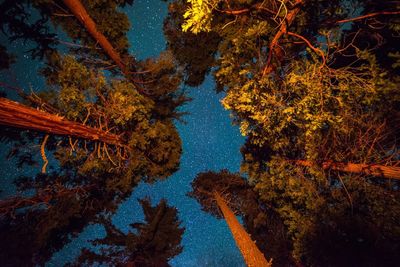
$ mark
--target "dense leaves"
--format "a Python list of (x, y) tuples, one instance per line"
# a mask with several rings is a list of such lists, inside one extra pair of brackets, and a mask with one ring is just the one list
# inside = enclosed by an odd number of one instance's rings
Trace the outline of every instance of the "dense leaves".
[[(213, 72), (219, 90), (223, 89), (226, 93), (221, 104), (232, 113), (234, 120), (247, 140), (242, 150), (243, 160), (241, 170), (248, 175), (248, 182), (258, 194), (258, 201), (276, 212), (286, 225), (286, 230), (291, 239), (292, 254), (296, 261), (308, 265), (326, 266), (349, 265), (394, 265), (398, 260), (399, 223), (393, 219), (400, 215), (398, 181), (387, 181), (362, 173), (349, 174), (337, 168), (331, 170), (325, 163), (330, 161), (397, 166), (399, 158), (398, 127), (399, 102), (398, 39), (400, 6), (389, 2), (355, 1), (207, 1), (188, 1), (187, 9), (181, 12), (184, 22), (180, 24), (183, 31), (190, 31), (194, 34), (215, 34), (220, 37)], [(307, 161), (307, 166), (299, 165), (299, 160)], [(323, 243), (325, 239), (334, 240), (330, 243)]]
[[(241, 175), (225, 171), (199, 173), (193, 182), (191, 196), (201, 204), (202, 209), (220, 218), (213, 193), (217, 192), (223, 196), (230, 208), (242, 216), (245, 227), (267, 258), (274, 258), (275, 265), (340, 266), (395, 266), (399, 261), (400, 228), (399, 181), (371, 172), (352, 172), (340, 167), (347, 163), (390, 168), (399, 165), (400, 63), (399, 39), (400, 23), (400, 5), (394, 1), (244, 0), (233, 1), (211, 0), (170, 1), (169, 12), (164, 24), (168, 50), (156, 58), (139, 61), (128, 53), (129, 20), (120, 8), (133, 2), (122, 0), (81, 0), (84, 8), (121, 57), (121, 64), (110, 62), (109, 56), (62, 2), (34, 0), (25, 2), (6, 1), (0, 5), (4, 14), (0, 19), (2, 30), (10, 40), (34, 41), (32, 56), (43, 58), (46, 65), (42, 72), (48, 86), (39, 93), (21, 94), (28, 105), (71, 121), (119, 136), (121, 143), (113, 145), (87, 139), (83, 136), (71, 137), (2, 129), (2, 141), (11, 142), (12, 149), (8, 156), (18, 158), (18, 166), (35, 164), (40, 153), (45, 160), (46, 154), (58, 163), (45, 173), (15, 180), (19, 195), (0, 201), (1, 262), (6, 266), (43, 264), (90, 223), (102, 222), (108, 235), (92, 243), (101, 247), (100, 253), (85, 248), (77, 263), (118, 265), (163, 266), (183, 249), (180, 244), (182, 232), (176, 210), (162, 201), (153, 208), (148, 200), (141, 200), (146, 223), (132, 225), (132, 231), (124, 234), (111, 223), (111, 215), (141, 180), (152, 182), (167, 178), (179, 168), (182, 145), (174, 122), (182, 117), (179, 109), (188, 99), (180, 88), (181, 82), (193, 86), (200, 85), (209, 72), (215, 77), (217, 91), (224, 91), (222, 106), (231, 112), (233, 120), (246, 138), (242, 151)], [(14, 59), (5, 46), (0, 46), (0, 68), (8, 68)], [(48, 20), (66, 32), (72, 43), (60, 40), (49, 29)], [(56, 44), (68, 45), (69, 51), (55, 51)], [(29, 11), (33, 6), (39, 13), (35, 22)], [(124, 77), (117, 76), (114, 63), (120, 67)]]
[[(129, 196), (140, 181), (152, 182), (166, 178), (178, 170), (182, 151), (180, 138), (174, 123), (183, 114), (176, 110), (189, 99), (180, 88), (182, 75), (172, 54), (166, 51), (157, 58), (137, 61), (127, 54), (128, 44), (126, 33), (129, 28), (128, 17), (118, 9), (131, 1), (82, 1), (90, 16), (97, 22), (97, 29), (106, 36), (123, 58), (130, 71), (122, 78), (104, 68), (110, 66), (107, 55), (98, 47), (94, 39), (62, 3), (51, 1), (31, 1), (33, 5), (45, 19), (40, 26), (47, 30), (47, 18), (66, 32), (74, 43), (61, 42), (72, 47), (68, 52), (45, 48), (44, 67), (40, 72), (46, 80), (47, 88), (27, 95), (18, 89), (26, 104), (49, 114), (57, 115), (61, 119), (118, 136), (119, 142), (112, 145), (88, 138), (84, 133), (71, 136), (55, 135), (33, 131), (29, 132), (2, 131), (3, 141), (9, 142), (11, 147), (10, 157), (14, 157), (21, 163), (37, 166), (43, 161), (50, 159), (50, 166), (39, 174), (29, 177), (18, 177), (15, 182), (18, 194), (0, 201), (0, 233), (4, 238), (2, 242), (1, 263), (7, 266), (43, 265), (58, 251), (81, 232), (89, 224), (97, 222), (102, 215), (107, 214), (111, 218), (119, 204)], [(135, 238), (131, 233), (126, 237), (128, 246), (126, 251), (133, 261), (141, 262), (145, 266), (165, 264), (182, 250), (180, 243), (183, 230), (179, 225), (176, 209), (166, 205), (165, 200), (153, 208), (148, 201), (141, 201), (148, 224), (134, 226), (140, 233)], [(17, 21), (8, 19), (8, 28), (2, 29), (13, 35), (13, 29), (30, 26), (29, 21), (22, 19)], [(17, 5), (11, 10), (22, 16), (33, 6)], [(12, 62), (11, 57), (4, 57), (5, 68)], [(31, 41), (32, 37), (22, 32), (21, 37)], [(119, 263), (129, 263), (126, 259), (119, 258)], [(60, 125), (49, 125), (50, 130)], [(110, 254), (109, 263), (115, 261)], [(7, 52), (2, 48), (2, 54)], [(105, 227), (110, 230), (111, 225)], [(116, 248), (119, 243), (113, 244)]]
[(176, 1), (169, 5), (169, 12), (168, 16), (164, 22), (164, 31), (167, 41), (167, 45), (174, 55), (179, 65), (183, 68), (185, 77), (184, 78), (185, 83), (190, 86), (197, 86), (201, 84), (209, 70), (215, 63), (215, 56), (220, 38), (218, 34), (212, 32), (208, 33), (203, 32), (196, 34), (189, 32), (182, 32), (181, 29), (183, 21), (182, 12), (188, 7), (184, 0)]

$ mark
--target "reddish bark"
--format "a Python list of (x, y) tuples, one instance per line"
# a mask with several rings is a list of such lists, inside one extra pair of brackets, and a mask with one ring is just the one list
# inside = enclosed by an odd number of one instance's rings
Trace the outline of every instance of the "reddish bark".
[(310, 48), (315, 52), (319, 54), (322, 58), (323, 61), (322, 66), (324, 66), (326, 62), (326, 60), (324, 52), (320, 49), (313, 46), (309, 40), (302, 36), (298, 34), (291, 32), (287, 32), (288, 35), (294, 36), (304, 41), (307, 45)]
[(263, 71), (262, 75), (264, 76), (272, 72), (274, 68), (271, 65), (272, 57), (274, 53), (276, 54), (280, 54), (280, 49), (278, 45), (279, 41), (282, 36), (283, 35), (287, 33), (287, 30), (294, 20), (296, 16), (300, 10), (301, 5), (303, 4), (304, 0), (296, 0), (295, 3), (295, 8), (292, 9), (286, 16), (285, 20), (281, 25), (278, 31), (271, 42), (269, 46), (269, 52), (266, 64)]
[(67, 120), (62, 117), (38, 110), (4, 98), (0, 98), (0, 124), (13, 127), (38, 131), (52, 134), (72, 136), (84, 139), (99, 141), (109, 144), (120, 146), (123, 146), (123, 142), (119, 136), (94, 128), (83, 125), (83, 124)]
[[(76, 18), (80, 21), (90, 34), (100, 45), (106, 53), (116, 64), (121, 70), (127, 79), (135, 83), (145, 83), (147, 82), (133, 80), (130, 76), (129, 78), (130, 71), (123, 62), (120, 55), (114, 48), (108, 40), (101, 32), (97, 30), (96, 24), (87, 12), (85, 8), (79, 0), (63, 0), (64, 4), (69, 8)], [(151, 94), (150, 93), (137, 86), (136, 85), (136, 90), (143, 95), (148, 96)]]
[(227, 205), (223, 197), (222, 198), (218, 192), (214, 192), (214, 197), (225, 219), (239, 249), (244, 259), (247, 266), (252, 267), (270, 267), (271, 263), (266, 260), (264, 256), (240, 223), (234, 214)]
[(74, 15), (84, 26), (93, 38), (97, 41), (107, 54), (116, 64), (120, 68), (124, 74), (128, 74), (126, 67), (123, 63), (120, 56), (117, 51), (116, 51), (108, 40), (102, 33), (97, 30), (96, 24), (87, 12), (85, 8), (79, 0), (63, 0), (64, 4), (69, 8)]
[[(323, 169), (329, 169), (347, 172), (356, 173), (363, 173), (375, 176), (380, 176), (386, 178), (400, 179), (400, 167), (387, 166), (372, 164), (366, 164), (344, 163), (328, 161), (322, 164)], [(296, 160), (295, 163), (302, 166), (312, 166), (312, 163), (310, 161), (302, 160)]]
[(247, 13), (252, 11), (253, 10), (261, 10), (271, 14), (275, 16), (277, 15), (277, 11), (272, 10), (263, 6), (263, 3), (259, 4), (252, 5), (251, 8), (247, 8), (239, 10), (223, 10), (215, 9), (218, 11), (226, 14), (235, 15), (235, 16)]

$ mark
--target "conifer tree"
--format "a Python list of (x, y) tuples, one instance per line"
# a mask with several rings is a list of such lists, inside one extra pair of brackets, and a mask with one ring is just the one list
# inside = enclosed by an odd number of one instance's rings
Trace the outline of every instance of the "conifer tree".
[(228, 207), (225, 200), (221, 197), (219, 193), (214, 192), (214, 198), (224, 217), (239, 249), (245, 261), (247, 266), (252, 267), (260, 266), (265, 267), (271, 266), (271, 261), (269, 262), (265, 259), (264, 255), (260, 252), (256, 245), (249, 235), (244, 229), (239, 222), (232, 211)]
[(271, 266), (271, 261), (267, 261), (264, 255), (259, 249), (256, 244), (237, 219), (228, 204), (240, 214), (246, 214), (245, 220), (253, 230), (256, 226), (258, 218), (266, 215), (259, 209), (254, 193), (246, 183), (244, 179), (237, 175), (232, 174), (225, 170), (218, 173), (210, 172), (206, 172), (198, 174), (192, 183), (193, 191), (188, 194), (195, 198), (201, 205), (202, 209), (210, 213), (218, 218), (224, 218), (245, 261), (248, 266)]
[(175, 208), (168, 206), (165, 200), (162, 200), (153, 208), (149, 199), (142, 199), (140, 202), (144, 211), (145, 219), (145, 223), (135, 223), (131, 224), (132, 228), (138, 230), (137, 234), (131, 231), (126, 234), (115, 227), (109, 219), (101, 219), (102, 223), (106, 229), (106, 237), (92, 241), (94, 245), (101, 245), (106, 247), (101, 248), (100, 253), (94, 252), (88, 249), (83, 249), (76, 263), (80, 267), (83, 263), (91, 265), (95, 263), (117, 266), (169, 266), (168, 261), (182, 251), (181, 241), (184, 228), (180, 227), (180, 222), (177, 217), (177, 211)]
[[(49, 19), (47, 15), (40, 13), (35, 16), (29, 9), (31, 2), (30, 0), (19, 1), (5, 0), (0, 3), (0, 9), (2, 13), (0, 20), (0, 28), (7, 39), (12, 43), (18, 40), (22, 40), (26, 45), (29, 40), (33, 46), (26, 49), (26, 52), (30, 54), (33, 58), (38, 58), (43, 59), (48, 52), (55, 51), (56, 45), (61, 41), (57, 39), (57, 35), (49, 30), (48, 23)], [(3, 65), (9, 56), (10, 55), (4, 53), (5, 49), (1, 49), (2, 61), (1, 59)], [(5, 65), (8, 69), (9, 64)]]
[[(105, 70), (112, 66), (108, 61), (108, 57), (91, 36), (68, 11), (67, 7), (53, 1), (27, 1), (39, 10), (40, 14), (62, 28), (73, 39), (73, 43), (68, 43), (72, 48), (65, 54), (58, 53), (52, 49), (43, 49), (45, 66), (41, 71), (47, 82), (47, 89), (24, 96), (24, 105), (11, 105), (37, 115), (36, 125), (20, 116), (19, 121), (28, 125), (31, 131), (17, 131), (12, 128), (2, 128), (2, 140), (12, 140), (10, 157), (16, 157), (19, 165), (35, 165), (35, 155), (41, 154), (44, 161), (44, 172), (30, 177), (19, 177), (15, 182), (18, 194), (1, 201), (0, 235), (5, 238), (1, 245), (0, 261), (8, 266), (42, 265), (89, 224), (96, 222), (100, 213), (113, 214), (121, 202), (131, 194), (135, 186), (142, 180), (150, 182), (166, 178), (178, 169), (181, 152), (181, 141), (174, 123), (182, 114), (176, 109), (188, 100), (179, 87), (182, 75), (174, 63), (175, 59), (168, 51), (161, 54), (159, 58), (137, 61), (127, 54), (128, 42), (125, 34), (129, 28), (128, 17), (116, 9), (132, 1), (82, 1), (89, 15), (97, 22), (98, 30), (102, 32), (120, 55), (123, 61), (136, 76), (121, 79), (114, 70), (106, 75)], [(17, 126), (10, 116), (10, 111), (3, 108), (1, 115), (8, 126)], [(26, 20), (16, 27), (12, 19), (9, 24), (13, 30), (25, 27)], [(14, 9), (16, 16), (26, 11), (27, 6), (21, 5), (22, 10)], [(51, 158), (57, 161), (57, 168), (48, 163)], [(151, 97), (141, 93), (142, 89), (151, 92)], [(31, 40), (31, 36), (23, 34), (22, 38)], [(73, 133), (77, 127), (81, 130), (78, 135)], [(175, 246), (177, 254), (180, 238)], [(170, 251), (168, 258), (176, 255)], [(2, 87), (13, 87), (3, 83)], [(47, 124), (41, 129), (40, 124)], [(52, 118), (47, 121), (42, 118)]]
[[(104, 180), (89, 181), (87, 176), (80, 176), (70, 172), (64, 175), (58, 172), (44, 175), (40, 174), (32, 179), (32, 177), (21, 178), (16, 182), (19, 190), (32, 187), (38, 190), (37, 194), (32, 197), (21, 196), (3, 201), (1, 218), (0, 231), (2, 237), (0, 257), (3, 266), (17, 266), (44, 265), (54, 253), (62, 249), (71, 239), (75, 237), (90, 223), (95, 221), (98, 213), (105, 210), (111, 212), (116, 210), (118, 204), (122, 196), (116, 196), (114, 191), (104, 190)], [(82, 179), (86, 180), (83, 185), (79, 185)]]
[[(399, 225), (390, 218), (399, 216), (398, 181), (379, 179), (385, 176), (363, 166), (383, 166), (393, 170), (397, 169), (399, 153), (398, 132), (399, 97), (398, 38), (400, 6), (386, 2), (356, 1), (345, 3), (338, 1), (243, 1), (195, 0), (188, 2), (185, 12), (180, 11), (183, 18), (182, 29), (196, 34), (206, 32), (220, 36), (213, 73), (219, 90), (227, 92), (222, 102), (225, 109), (230, 110), (243, 135), (248, 137), (242, 152), (243, 156), (242, 171), (248, 174), (249, 182), (258, 193), (258, 199), (266, 206), (273, 208), (283, 220), (292, 239), (292, 254), (296, 261), (309, 265), (357, 265), (392, 264), (398, 261), (396, 252)], [(335, 241), (329, 244), (336, 247), (347, 247), (333, 254), (321, 241), (328, 236)], [(381, 237), (374, 235), (374, 231), (381, 232)], [(328, 165), (332, 161), (339, 165)], [(306, 167), (299, 165), (306, 162)]]
[(122, 61), (121, 57), (116, 51), (107, 39), (102, 33), (97, 30), (96, 24), (87, 12), (85, 8), (79, 0), (63, 0), (64, 4), (69, 8), (76, 18), (83, 24), (86, 29), (90, 34), (100, 45), (108, 55), (122, 71), (125, 74), (127, 74), (127, 69)]

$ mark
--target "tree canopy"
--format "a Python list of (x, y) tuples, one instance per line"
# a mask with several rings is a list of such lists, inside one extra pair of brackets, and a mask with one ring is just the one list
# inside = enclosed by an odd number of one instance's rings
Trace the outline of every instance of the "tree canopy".
[[(174, 20), (184, 39), (190, 40), (193, 35), (217, 35), (218, 45), (213, 50), (216, 59), (207, 66), (207, 71), (211, 71), (217, 83), (216, 90), (226, 92), (221, 104), (231, 112), (234, 121), (247, 139), (242, 149), (243, 161), (240, 171), (248, 176), (247, 182), (258, 194), (257, 199), (262, 205), (273, 209), (283, 221), (291, 240), (292, 252), (295, 261), (308, 265), (336, 266), (341, 265), (394, 265), (398, 260), (399, 223), (393, 219), (400, 215), (398, 182), (385, 175), (383, 169), (391, 166), (396, 173), (399, 157), (398, 129), (399, 99), (398, 40), (400, 5), (387, 1), (378, 3), (374, 1), (242, 1), (195, 0), (184, 3), (175, 0), (172, 6), (183, 5), (180, 18)], [(378, 165), (383, 167), (379, 173), (371, 170)], [(201, 49), (200, 44), (185, 50)], [(173, 8), (170, 19), (177, 17)], [(180, 64), (190, 64), (192, 58)], [(204, 208), (203, 199), (196, 196)], [(219, 182), (212, 181), (213, 187)], [(326, 237), (333, 242), (325, 242)]]
[[(396, 266), (400, 259), (400, 155), (399, 151), (400, 91), (400, 5), (399, 1), (239, 0), (170, 0), (163, 28), (167, 42), (165, 50), (158, 57), (139, 60), (129, 52), (128, 32), (132, 26), (122, 8), (133, 4), (133, 0), (33, 0), (15, 1), (5, 0), (1, 5), (0, 28), (10, 43), (20, 40), (34, 46), (28, 52), (43, 63), (40, 73), (46, 82), (45, 88), (28, 93), (12, 84), (0, 83), (0, 87), (17, 90), (22, 104), (5, 99), (1, 91), (1, 141), (11, 147), (8, 157), (16, 159), (16, 166), (43, 165), (33, 177), (18, 177), (14, 182), (18, 193), (0, 201), (0, 262), (7, 266), (43, 265), (89, 224), (100, 223), (106, 228), (106, 237), (93, 240), (92, 247), (83, 250), (75, 265), (90, 264), (156, 266), (168, 266), (168, 261), (182, 251), (181, 242), (183, 231), (175, 209), (162, 200), (154, 207), (148, 199), (140, 200), (145, 216), (144, 223), (132, 223), (130, 231), (125, 233), (112, 223), (112, 217), (121, 202), (128, 198), (141, 181), (152, 183), (169, 177), (179, 169), (182, 144), (175, 122), (180, 121), (184, 113), (181, 108), (189, 100), (183, 85), (199, 86), (210, 73), (216, 82), (215, 91), (223, 94), (221, 105), (230, 112), (233, 122), (247, 139), (241, 148), (242, 160), (239, 173), (204, 171), (194, 177), (189, 195), (200, 203), (203, 210), (218, 218), (229, 213), (231, 222), (239, 225), (233, 213), (242, 217), (243, 225), (265, 258), (274, 258), (273, 266)], [(8, 68), (19, 59), (9, 51), (9, 45), (0, 45), (0, 71)], [(60, 40), (61, 30), (70, 40)]]
[[(21, 166), (39, 164), (37, 154), (43, 159), (42, 171), (33, 177), (19, 177), (14, 181), (18, 194), (0, 201), (1, 233), (4, 238), (2, 242), (1, 262), (8, 266), (23, 265), (43, 265), (58, 251), (91, 224), (96, 223), (103, 214), (113, 215), (122, 201), (129, 197), (140, 181), (151, 182), (166, 178), (179, 169), (182, 143), (174, 123), (182, 117), (178, 108), (188, 100), (180, 86), (182, 75), (171, 52), (165, 51), (159, 57), (138, 61), (128, 54), (128, 40), (126, 35), (129, 28), (129, 19), (119, 8), (133, 1), (82, 1), (83, 8), (92, 18), (97, 29), (121, 57), (123, 67), (121, 76), (103, 47), (99, 47), (93, 37), (64, 4), (51, 1), (27, 1), (23, 3), (9, 3), (1, 26), (11, 40), (20, 38), (38, 43), (32, 56), (39, 56), (45, 64), (40, 73), (46, 81), (46, 88), (26, 95), (22, 89), (5, 84), (1, 86), (16, 89), (23, 100), (23, 106), (4, 99), (9, 105), (2, 109), (1, 123), (9, 127), (1, 131), (2, 141), (9, 142), (11, 149), (9, 156), (17, 159)], [(141, 233), (136, 239), (136, 249), (129, 247), (126, 253), (132, 253), (132, 261), (145, 259), (145, 264), (166, 264), (173, 257), (181, 252), (180, 242), (184, 229), (180, 228), (176, 209), (170, 207), (163, 201), (153, 209), (148, 201), (142, 200), (148, 226), (135, 225)], [(72, 39), (72, 43), (57, 40), (48, 23), (49, 19)], [(33, 7), (40, 14), (41, 20), (32, 26), (29, 15)], [(43, 38), (52, 38), (54, 46), (44, 46), (41, 42)], [(8, 67), (13, 60), (4, 56), (4, 67)], [(116, 142), (110, 142), (98, 136), (115, 138)], [(104, 225), (108, 229), (118, 229), (109, 222)], [(39, 32), (30, 35), (32, 27)], [(131, 234), (127, 242), (132, 245)], [(10, 115), (11, 107), (16, 116)], [(108, 261), (114, 261), (110, 253)], [(127, 261), (118, 258), (120, 263)], [(153, 259), (157, 254), (160, 259)], [(150, 239), (153, 235), (159, 238)]]

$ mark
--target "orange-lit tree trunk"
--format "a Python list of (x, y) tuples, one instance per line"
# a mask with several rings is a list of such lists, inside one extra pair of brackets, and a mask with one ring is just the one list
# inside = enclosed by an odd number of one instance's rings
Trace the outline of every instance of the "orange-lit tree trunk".
[[(387, 178), (400, 179), (400, 167), (387, 166), (371, 164), (366, 164), (344, 163), (328, 161), (322, 164), (323, 169), (330, 169), (354, 173), (363, 173), (371, 175), (384, 177)], [(295, 163), (302, 166), (311, 166), (312, 164), (311, 162), (304, 160), (296, 160)]]
[(85, 8), (79, 0), (62, 0), (65, 4), (71, 11), (74, 15), (84, 26), (90, 34), (100, 45), (107, 54), (116, 64), (120, 68), (124, 74), (127, 74), (127, 70), (119, 54), (113, 47), (106, 37), (102, 33), (97, 30), (96, 24), (87, 12)]
[(27, 129), (53, 134), (72, 136), (84, 139), (104, 142), (105, 143), (119, 146), (123, 146), (123, 143), (119, 136), (94, 128), (83, 125), (83, 124), (67, 120), (62, 117), (38, 110), (4, 98), (0, 98), (0, 125), (4, 125), (18, 128)]
[(248, 267), (260, 267), (271, 266), (271, 262), (268, 262), (258, 248), (249, 235), (242, 226), (239, 222), (234, 214), (227, 205), (223, 197), (218, 193), (214, 191), (214, 197), (225, 219), (239, 249)]

